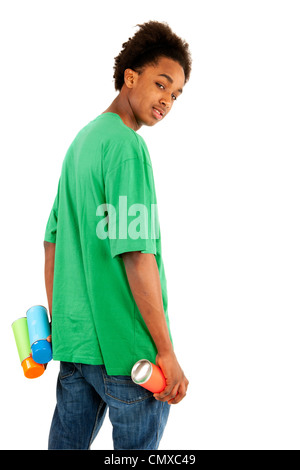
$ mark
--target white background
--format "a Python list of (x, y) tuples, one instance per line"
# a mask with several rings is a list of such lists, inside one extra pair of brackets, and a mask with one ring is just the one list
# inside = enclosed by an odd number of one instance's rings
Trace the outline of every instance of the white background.
[[(155, 174), (165, 266), (168, 280), (169, 307), (176, 354), (190, 382), (187, 398), (173, 408), (160, 449), (300, 449), (299, 312), (300, 253), (299, 180), (300, 69), (299, 64), (300, 10), (298, 1), (212, 1), (117, 1), (109, 2), (86, 0), (18, 1), (1, 1), (0, 12), (1, 73), (1, 160), (1, 338), (1, 448), (6, 449), (46, 449), (49, 428), (54, 407), (58, 364), (51, 361), (44, 376), (34, 380), (24, 379), (10, 324), (34, 304), (47, 305), (43, 274), (43, 237), (46, 223), (56, 191), (63, 158), (69, 145), (79, 130), (106, 109), (116, 95), (112, 79), (114, 59), (123, 44), (136, 30), (135, 25), (151, 19), (168, 22), (174, 31), (190, 43), (194, 62), (191, 79), (168, 118), (153, 128), (140, 129), (149, 147)], [(112, 449), (111, 427), (108, 417), (92, 449)]]

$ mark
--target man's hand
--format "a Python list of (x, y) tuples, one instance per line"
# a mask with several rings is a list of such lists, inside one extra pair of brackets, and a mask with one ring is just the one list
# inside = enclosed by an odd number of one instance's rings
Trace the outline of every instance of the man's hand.
[(174, 352), (172, 352), (162, 355), (157, 355), (156, 359), (156, 363), (161, 369), (166, 379), (167, 386), (162, 392), (158, 394), (154, 394), (154, 398), (160, 401), (168, 401), (169, 404), (177, 404), (185, 397), (189, 383), (182, 370), (175, 356)]

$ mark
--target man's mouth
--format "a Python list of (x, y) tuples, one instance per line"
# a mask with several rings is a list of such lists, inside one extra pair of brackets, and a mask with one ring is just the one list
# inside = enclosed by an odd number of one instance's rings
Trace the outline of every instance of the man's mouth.
[(152, 110), (153, 110), (153, 114), (156, 119), (161, 120), (163, 117), (165, 113), (160, 109), (155, 107), (153, 107)]

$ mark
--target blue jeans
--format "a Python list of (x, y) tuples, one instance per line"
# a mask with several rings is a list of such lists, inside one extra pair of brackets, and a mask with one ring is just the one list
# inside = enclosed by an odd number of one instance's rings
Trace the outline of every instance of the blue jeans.
[(153, 394), (140, 386), (133, 383), (130, 376), (108, 376), (104, 366), (87, 365), (75, 363), (61, 362), (57, 385), (57, 402), (51, 426), (49, 438), (49, 450), (60, 449), (89, 449), (102, 425), (108, 407), (109, 417), (113, 427), (113, 441), (114, 449), (122, 450), (129, 449), (157, 449), (167, 422), (170, 406), (167, 402), (158, 401), (153, 398)]

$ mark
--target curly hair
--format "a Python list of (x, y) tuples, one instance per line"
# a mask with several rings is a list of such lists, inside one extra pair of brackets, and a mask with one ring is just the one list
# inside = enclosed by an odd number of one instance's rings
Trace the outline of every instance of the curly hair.
[(130, 37), (127, 42), (123, 43), (121, 52), (115, 57), (114, 72), (115, 90), (120, 91), (124, 83), (124, 71), (128, 68), (132, 69), (140, 73), (145, 65), (152, 64), (156, 64), (161, 56), (166, 57), (176, 61), (182, 66), (185, 76), (185, 83), (189, 80), (191, 69), (192, 60), (188, 44), (173, 32), (167, 23), (163, 23), (156, 21), (150, 21), (141, 25), (136, 25), (140, 28), (131, 39)]

